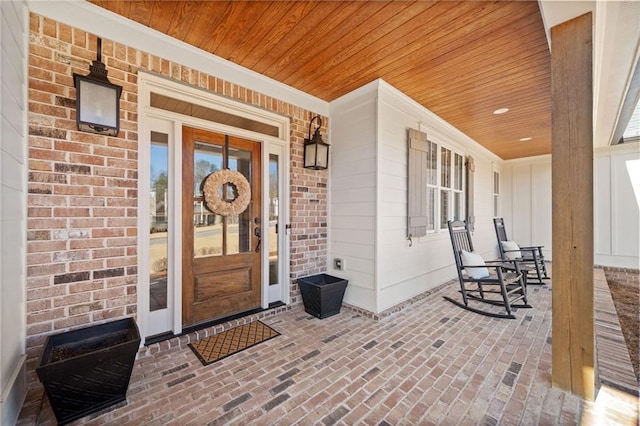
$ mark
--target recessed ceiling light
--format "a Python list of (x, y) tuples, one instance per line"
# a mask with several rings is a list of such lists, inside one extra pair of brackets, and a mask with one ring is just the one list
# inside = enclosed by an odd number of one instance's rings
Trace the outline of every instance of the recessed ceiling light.
[(531, 141), (532, 139), (532, 137), (526, 137), (519, 139), (519, 140), (523, 142), (527, 141)]
[(503, 114), (509, 111), (509, 108), (500, 108), (494, 111), (493, 110), (493, 114), (498, 115)]

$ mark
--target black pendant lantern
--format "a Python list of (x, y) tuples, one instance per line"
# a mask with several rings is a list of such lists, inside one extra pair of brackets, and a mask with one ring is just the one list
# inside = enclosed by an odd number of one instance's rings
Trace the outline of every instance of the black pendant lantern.
[[(322, 121), (319, 116), (316, 116), (311, 119), (309, 126), (308, 138), (305, 138), (304, 143), (304, 168), (319, 170), (328, 169), (329, 149), (329, 145), (323, 141), (320, 132), (320, 128), (322, 125)], [(314, 120), (318, 120), (319, 124), (316, 128), (312, 138), (311, 135), (311, 127)]]
[(111, 83), (108, 79), (106, 67), (101, 61), (101, 38), (97, 38), (97, 58), (90, 66), (90, 75), (84, 76), (74, 73), (74, 85), (76, 89), (76, 121), (80, 131), (95, 133), (112, 136), (118, 136), (120, 120), (120, 105), (119, 101), (123, 87)]

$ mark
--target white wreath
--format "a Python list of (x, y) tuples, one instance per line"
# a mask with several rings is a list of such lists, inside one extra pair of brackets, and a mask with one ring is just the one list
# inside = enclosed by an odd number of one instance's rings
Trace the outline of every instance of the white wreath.
[[(223, 169), (210, 174), (206, 179), (203, 188), (203, 192), (206, 205), (211, 211), (222, 216), (238, 215), (246, 210), (251, 198), (251, 191), (249, 182), (240, 172), (227, 169)], [(235, 188), (235, 193), (236, 197), (231, 201), (227, 201), (220, 197), (221, 191), (217, 190), (225, 184), (232, 184)]]

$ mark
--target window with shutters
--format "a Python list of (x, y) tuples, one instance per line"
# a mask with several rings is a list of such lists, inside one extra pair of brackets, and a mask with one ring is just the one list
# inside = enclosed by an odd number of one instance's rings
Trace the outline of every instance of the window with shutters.
[(440, 229), (447, 229), (447, 221), (452, 220), (463, 219), (463, 181), (464, 167), (463, 156), (443, 146), (440, 150), (440, 202), (439, 217)]
[(426, 133), (410, 129), (409, 134), (408, 219), (408, 234), (413, 237), (417, 237), (447, 229), (447, 221), (457, 219), (463, 219), (465, 210), (464, 204), (465, 164), (463, 155), (449, 148), (428, 140)]

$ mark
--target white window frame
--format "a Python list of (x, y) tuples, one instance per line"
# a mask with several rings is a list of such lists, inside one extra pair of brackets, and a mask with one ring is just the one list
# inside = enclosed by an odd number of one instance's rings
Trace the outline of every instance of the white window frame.
[(492, 208), (494, 217), (500, 217), (501, 207), (501, 199), (500, 192), (501, 194), (500, 188), (501, 184), (500, 179), (500, 170), (494, 167), (492, 173), (492, 194), (493, 192), (492, 201)]
[[(434, 216), (428, 218), (428, 223), (433, 222), (435, 228), (427, 230), (427, 234), (436, 234), (447, 230), (446, 221), (454, 219), (464, 219), (465, 212), (464, 197), (466, 189), (465, 175), (466, 171), (464, 166), (465, 156), (461, 151), (447, 144), (431, 141), (428, 141), (436, 146), (437, 158), (436, 165), (437, 185), (427, 183), (427, 200), (429, 196), (428, 191), (431, 189), (435, 191), (435, 202), (433, 208), (427, 210), (428, 214)], [(443, 148), (450, 152), (449, 167), (449, 187), (445, 186), (442, 177), (442, 158)], [(461, 159), (461, 167), (460, 186), (456, 188), (455, 163), (456, 156)], [(442, 195), (445, 191), (448, 195), (448, 204), (445, 221), (442, 220)], [(454, 211), (456, 194), (459, 194), (460, 200), (458, 213)]]

